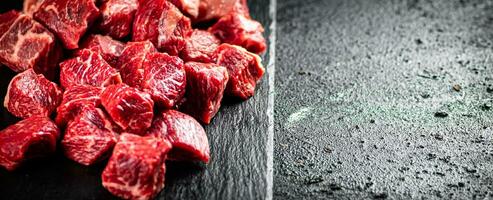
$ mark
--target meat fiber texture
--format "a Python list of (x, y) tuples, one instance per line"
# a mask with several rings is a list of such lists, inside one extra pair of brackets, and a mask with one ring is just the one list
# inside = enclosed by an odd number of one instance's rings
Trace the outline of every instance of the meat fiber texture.
[(264, 67), (261, 63), (261, 58), (257, 55), (249, 52), (245, 49), (235, 45), (223, 44), (218, 47), (216, 54), (217, 56), (217, 64), (227, 68), (229, 76), (229, 79), (226, 90), (226, 94), (242, 99), (247, 99), (254, 94), (256, 85), (263, 75), (265, 71)]
[(132, 134), (125, 133), (120, 136), (119, 141), (114, 148), (113, 153), (107, 165), (102, 174), (102, 184), (106, 189), (116, 196), (126, 199), (140, 199), (144, 200), (151, 199), (157, 195), (164, 187), (166, 169), (165, 164), (166, 154), (171, 148), (169, 142), (158, 138), (149, 136), (143, 137)]
[(187, 41), (185, 47), (179, 56), (186, 62), (191, 61), (207, 63), (211, 63), (215, 61), (213, 61), (214, 54), (217, 48), (221, 43), (221, 41), (211, 33), (203, 30), (195, 29), (190, 37)]
[(56, 150), (56, 144), (60, 134), (58, 127), (47, 117), (39, 116), (34, 116), (23, 120), (0, 131), (0, 165), (4, 167), (8, 170), (13, 170), (19, 166), (24, 161), (31, 158), (49, 155)]
[(100, 8), (102, 17), (98, 27), (103, 34), (108, 35), (116, 39), (120, 39), (125, 37), (130, 34), (135, 13), (137, 10), (139, 2), (138, 0), (106, 0)]
[(105, 61), (113, 67), (116, 67), (118, 63), (118, 60), (125, 46), (122, 42), (115, 40), (108, 36), (98, 35), (90, 35), (85, 39), (81, 42), (80, 49), (75, 54), (79, 56), (84, 49), (90, 49), (95, 52), (99, 53)]
[(183, 62), (180, 58), (163, 53), (157, 53), (151, 43), (147, 42), (134, 42), (127, 45), (119, 61), (122, 65), (120, 71), (124, 83), (137, 88), (150, 94), (155, 102), (160, 106), (166, 108), (170, 108), (176, 105), (184, 96), (186, 84), (186, 77)]
[(264, 52), (266, 49), (266, 42), (263, 36), (264, 29), (260, 23), (254, 20), (249, 17), (237, 12), (232, 12), (220, 18), (213, 26), (209, 28), (209, 31), (218, 37), (222, 42), (231, 44), (241, 46), (247, 49), (248, 51), (259, 54)]
[(133, 24), (133, 28), (132, 41), (141, 41), (150, 40), (160, 51), (164, 51), (171, 55), (179, 55), (180, 51), (185, 47), (186, 40), (192, 33), (191, 23), (189, 18), (183, 15), (178, 8), (166, 0), (149, 0), (139, 6)]
[(117, 134), (113, 130), (115, 126), (109, 117), (101, 109), (92, 107), (92, 108), (85, 109), (71, 121), (68, 124), (65, 130), (64, 138), (61, 143), (62, 148), (66, 157), (79, 163), (85, 165), (91, 165), (108, 157), (117, 141)]
[(185, 64), (185, 68), (187, 77), (187, 85), (185, 102), (181, 107), (184, 112), (191, 115), (196, 119), (208, 125), (220, 108), (223, 95), (229, 79), (228, 72), (226, 68), (218, 65), (193, 62), (189, 62)]
[(78, 44), (80, 39), (86, 32), (89, 26), (98, 18), (100, 13), (93, 0), (44, 0), (33, 15), (35, 19), (44, 25), (54, 33), (61, 41), (66, 49), (74, 49), (78, 48)]
[(28, 14), (26, 15), (32, 16), (33, 14), (39, 7), (43, 1), (44, 0), (24, 0), (23, 7), (23, 13)]
[(80, 51), (79, 56), (65, 61), (60, 64), (60, 82), (62, 86), (66, 89), (78, 85), (86, 85), (99, 87), (103, 87), (112, 84), (116, 84), (121, 83), (121, 79), (120, 74), (105, 61), (100, 54), (89, 49), (85, 49)]
[(84, 85), (77, 85), (79, 86), (74, 86), (65, 90), (62, 101), (60, 105), (57, 109), (57, 115), (55, 121), (59, 126), (64, 127), (68, 121), (73, 120), (82, 110), (88, 109), (95, 108), (101, 105), (100, 95), (104, 89), (101, 87), (96, 87)]
[(109, 114), (115, 123), (121, 127), (125, 131), (141, 135), (145, 134), (145, 131), (151, 126), (153, 115), (153, 109), (154, 103), (152, 100), (150, 95), (137, 89), (128, 86), (124, 84), (122, 84), (108, 86), (101, 95), (101, 103)]
[(48, 80), (41, 74), (37, 74), (31, 69), (24, 72), (17, 74), (11, 81), (8, 87), (6, 96), (4, 100), (4, 105), (7, 110), (15, 116), (21, 118), (28, 118), (32, 116), (39, 115), (48, 117), (55, 110), (62, 100), (62, 90), (54, 83)]
[(172, 110), (167, 110), (157, 115), (153, 122), (152, 127), (149, 129), (148, 134), (158, 138), (162, 138), (171, 142), (172, 147), (173, 147), (168, 156), (171, 160), (192, 161), (200, 161), (208, 163), (210, 156), (210, 151), (207, 136), (202, 126), (192, 117), (178, 111)]
[(189, 16), (194, 18), (198, 17), (199, 11), (200, 0), (168, 0), (172, 3), (178, 8), (185, 14)]
[(24, 14), (21, 14), (16, 11), (11, 11), (0, 15), (0, 62), (16, 72), (21, 72), (26, 70), (32, 68), (38, 73), (42, 73), (52, 80), (54, 69), (62, 52), (58, 47), (55, 36), (49, 31), (30, 17)]

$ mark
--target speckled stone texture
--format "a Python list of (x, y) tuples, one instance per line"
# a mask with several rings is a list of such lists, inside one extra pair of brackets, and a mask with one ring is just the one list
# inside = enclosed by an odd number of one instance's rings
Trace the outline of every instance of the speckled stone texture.
[(493, 1), (441, 1), (315, 0), (278, 0), (275, 119), (275, 156), (274, 199), (410, 199), (474, 199), (493, 198), (493, 80)]

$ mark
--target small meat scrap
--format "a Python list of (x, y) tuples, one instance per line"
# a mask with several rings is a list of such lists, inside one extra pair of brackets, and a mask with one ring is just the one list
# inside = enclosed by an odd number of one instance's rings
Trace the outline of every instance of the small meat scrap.
[(99, 11), (95, 4), (94, 0), (80, 0), (76, 1), (72, 0), (44, 0), (33, 15), (36, 20), (44, 25), (54, 33), (61, 41), (66, 49), (74, 49), (78, 48), (78, 43), (80, 39), (85, 33), (90, 25), (99, 17)]
[(56, 150), (56, 144), (60, 134), (58, 127), (48, 117), (40, 116), (34, 116), (23, 120), (0, 131), (0, 165), (4, 167), (8, 170), (13, 170), (19, 166), (24, 161), (34, 157), (39, 157), (48, 155), (52, 153)]
[(231, 12), (236, 12), (241, 13), (246, 16), (249, 16), (249, 12), (246, 0), (201, 0), (199, 7), (199, 13), (198, 17), (192, 19), (194, 23), (216, 20), (226, 15)]
[(60, 82), (63, 88), (69, 88), (78, 85), (87, 85), (91, 86), (100, 87), (106, 86), (112, 84), (117, 84), (122, 82), (120, 75), (117, 70), (113, 68), (104, 60), (100, 54), (89, 49), (85, 49), (80, 51), (78, 56), (60, 63)]
[(231, 44), (241, 46), (245, 48), (249, 51), (257, 54), (262, 53), (266, 50), (266, 42), (263, 36), (264, 29), (260, 23), (254, 20), (249, 17), (237, 12), (232, 12), (220, 18), (213, 26), (209, 28), (209, 31), (219, 38), (222, 42)]
[[(90, 35), (80, 44), (81, 49), (90, 49), (95, 52), (99, 53), (105, 61), (113, 67), (117, 68), (116, 67), (118, 63), (118, 60), (125, 46), (122, 42), (114, 40), (110, 37), (109, 36), (95, 35)], [(79, 50), (79, 51), (75, 53), (77, 54), (82, 51)]]
[(191, 23), (189, 18), (185, 16), (172, 4), (166, 0), (149, 0), (139, 6), (133, 24), (133, 28), (132, 41), (141, 41), (150, 40), (160, 51), (164, 51), (171, 55), (179, 55), (180, 51), (182, 51), (186, 44), (186, 40), (192, 33)]
[(131, 132), (136, 134), (143, 135), (147, 129), (151, 126), (153, 115), (153, 109), (154, 103), (152, 100), (150, 95), (135, 88), (130, 87), (124, 84), (107, 86), (101, 95), (101, 100), (102, 104), (113, 120), (118, 125), (125, 131)]
[(226, 92), (229, 95), (243, 99), (247, 99), (254, 94), (257, 81), (259, 81), (264, 74), (265, 70), (258, 55), (249, 52), (245, 49), (235, 45), (223, 44), (218, 47), (216, 55), (217, 57), (217, 64), (227, 68), (229, 76), (229, 80), (227, 85)]
[(229, 79), (227, 69), (215, 64), (208, 64), (193, 62), (189, 62), (185, 64), (185, 68), (187, 77), (187, 85), (185, 102), (181, 107), (184, 112), (191, 115), (196, 119), (206, 124), (209, 124), (211, 120), (219, 110), (223, 96), (225, 90)]
[(99, 29), (103, 34), (108, 35), (116, 39), (120, 39), (125, 37), (130, 34), (135, 13), (137, 11), (139, 0), (105, 0), (100, 8), (102, 17), (101, 21), (99, 25)]
[(213, 60), (214, 53), (221, 42), (218, 38), (211, 33), (203, 30), (195, 29), (192, 34), (190, 38), (187, 40), (186, 45), (183, 51), (181, 52), (180, 56), (185, 62), (191, 61), (209, 63), (215, 62)]
[(62, 100), (62, 90), (54, 83), (48, 80), (42, 74), (37, 74), (31, 69), (24, 72), (17, 74), (11, 81), (8, 87), (6, 96), (4, 101), (4, 105), (7, 110), (15, 116), (21, 118), (28, 118), (35, 115), (48, 116), (55, 110)]
[(147, 41), (141, 42), (128, 42), (123, 51), (119, 59), (117, 67), (120, 71), (124, 83), (130, 86), (135, 87), (140, 87), (144, 78), (144, 74), (143, 63), (146, 58), (148, 54), (157, 52), (157, 50), (151, 42)]
[(151, 127), (148, 131), (148, 134), (160, 138), (170, 141), (173, 147), (169, 154), (169, 158), (174, 160), (189, 161), (200, 161), (208, 163), (210, 156), (210, 151), (207, 136), (202, 126), (192, 117), (183, 113), (173, 110), (168, 110), (162, 112), (155, 118)]
[(114, 125), (110, 118), (101, 109), (92, 107), (94, 108), (84, 110), (71, 121), (68, 124), (65, 130), (64, 138), (61, 142), (64, 154), (70, 159), (84, 165), (91, 165), (108, 157), (117, 141), (117, 134), (113, 131)]
[(168, 0), (172, 3), (185, 14), (189, 16), (194, 18), (198, 17), (199, 11), (200, 0)]
[(96, 87), (84, 85), (78, 85), (67, 89), (63, 94), (63, 98), (61, 103), (57, 110), (57, 115), (55, 121), (59, 126), (64, 127), (68, 121), (73, 120), (83, 109), (88, 108), (94, 108), (101, 105), (100, 95), (104, 89), (101, 87)]
[(58, 47), (55, 36), (49, 31), (30, 17), (24, 14), (21, 14), (16, 11), (11, 11), (0, 15), (0, 62), (16, 72), (21, 72), (26, 70), (32, 68), (38, 73), (43, 73), (51, 79), (52, 78), (54, 69), (58, 61), (61, 52)]
[(105, 188), (114, 195), (126, 199), (139, 199), (146, 200), (151, 199), (157, 195), (164, 187), (166, 167), (165, 166), (166, 153), (170, 150), (171, 146), (167, 141), (154, 137), (149, 136), (143, 137), (132, 134), (124, 133), (120, 137), (120, 139), (114, 148), (113, 153), (107, 165), (102, 174), (102, 183)]

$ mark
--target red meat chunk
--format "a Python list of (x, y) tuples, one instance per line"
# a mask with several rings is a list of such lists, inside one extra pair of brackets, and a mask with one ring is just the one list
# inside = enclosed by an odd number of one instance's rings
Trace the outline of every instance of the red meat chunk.
[(55, 33), (67, 49), (74, 49), (78, 48), (78, 43), (80, 39), (84, 34), (90, 25), (96, 20), (99, 15), (99, 11), (94, 2), (94, 0), (80, 0), (76, 1), (72, 0), (44, 0), (37, 10), (33, 15), (35, 19), (44, 25), (54, 33)]
[(62, 100), (62, 90), (54, 83), (46, 79), (43, 75), (37, 74), (31, 69), (24, 72), (17, 74), (11, 81), (8, 87), (6, 96), (4, 101), (4, 105), (10, 113), (20, 118), (28, 118), (35, 115), (48, 116), (55, 110)]
[(79, 86), (74, 86), (65, 90), (63, 95), (63, 99), (60, 105), (57, 109), (57, 115), (55, 121), (59, 126), (65, 126), (67, 122), (73, 120), (75, 116), (76, 116), (83, 110), (89, 108), (95, 108), (101, 104), (100, 95), (102, 92), (103, 88), (90, 86), (81, 85)]
[(140, 6), (137, 11), (133, 25), (133, 30), (132, 41), (141, 41), (150, 40), (160, 51), (164, 51), (172, 55), (178, 55), (181, 50), (185, 47), (186, 39), (191, 35), (192, 31), (190, 19), (182, 14), (175, 6), (166, 0), (148, 0)]
[(243, 99), (247, 99), (254, 94), (257, 81), (259, 81), (263, 75), (265, 70), (262, 64), (259, 56), (249, 52), (243, 48), (238, 46), (226, 44), (223, 44), (218, 47), (217, 52), (217, 65), (223, 66), (227, 68), (229, 76), (229, 80), (227, 85), (226, 92), (229, 95)]
[(212, 63), (213, 61), (214, 52), (221, 43), (221, 41), (211, 33), (207, 31), (197, 29), (193, 31), (191, 37), (187, 41), (186, 45), (184, 49), (181, 53), (181, 57), (185, 61), (191, 61), (208, 63)]
[(260, 23), (254, 20), (249, 17), (237, 12), (232, 12), (220, 18), (209, 30), (212, 33), (218, 37), (222, 42), (240, 46), (245, 47), (248, 51), (259, 54), (266, 50), (266, 42), (263, 36), (264, 29)]
[(61, 52), (58, 48), (55, 37), (54, 35), (40, 24), (36, 22), (26, 15), (12, 11), (7, 13), (0, 15), (0, 62), (16, 72), (20, 72), (32, 68), (38, 73), (43, 73), (50, 78), (52, 78), (54, 68), (56, 65)]
[(63, 88), (69, 88), (78, 85), (87, 85), (99, 87), (107, 86), (108, 85), (121, 83), (121, 79), (120, 74), (105, 61), (100, 54), (89, 49), (84, 49), (79, 52), (79, 56), (65, 61), (60, 64), (60, 82)]
[(106, 88), (101, 95), (101, 100), (102, 104), (109, 114), (115, 123), (119, 125), (124, 130), (140, 135), (144, 134), (146, 129), (149, 128), (152, 122), (153, 114), (153, 109), (154, 103), (149, 94), (140, 91), (124, 84), (119, 84), (117, 85), (113, 85)]
[(178, 8), (185, 14), (187, 15), (195, 18), (198, 17), (199, 11), (200, 0), (168, 0), (172, 3)]
[(33, 14), (39, 7), (44, 0), (24, 0), (23, 7), (23, 13), (28, 14), (26, 15), (32, 16)]
[(226, 68), (213, 64), (208, 64), (193, 62), (189, 62), (185, 64), (185, 68), (187, 77), (187, 85), (185, 102), (181, 107), (185, 113), (189, 114), (198, 120), (206, 124), (209, 124), (211, 120), (219, 110), (225, 89), (229, 78), (228, 73)]
[(33, 116), (8, 127), (0, 132), (0, 165), (4, 167), (8, 170), (13, 170), (19, 166), (25, 160), (35, 157), (45, 156), (52, 153), (56, 150), (56, 143), (60, 135), (59, 129), (49, 118), (41, 116)]
[(213, 20), (218, 19), (222, 17), (231, 12), (237, 12), (241, 13), (246, 16), (249, 16), (248, 6), (246, 0), (201, 0), (199, 7), (199, 13), (198, 17), (192, 19), (194, 23)]
[(87, 109), (81, 112), (74, 120), (69, 122), (65, 131), (64, 137), (61, 143), (64, 153), (66, 157), (79, 163), (85, 165), (91, 165), (108, 157), (117, 141), (117, 135), (113, 130), (113, 123), (101, 109), (97, 108), (90, 109)]
[(118, 63), (119, 63), (117, 68), (119, 68), (124, 83), (128, 84), (129, 86), (136, 87), (140, 87), (144, 76), (143, 63), (146, 58), (147, 54), (153, 53), (157, 51), (153, 45), (153, 44), (148, 41), (142, 42), (129, 42), (125, 47), (119, 59)]
[(99, 29), (102, 33), (110, 36), (116, 39), (120, 39), (126, 37), (131, 32), (132, 24), (134, 17), (136, 11), (137, 11), (139, 0), (106, 0), (100, 8), (102, 17), (102, 19), (99, 25)]
[(169, 110), (163, 112), (155, 118), (151, 127), (148, 131), (148, 134), (160, 138), (162, 138), (171, 142), (173, 148), (169, 154), (169, 158), (174, 160), (193, 161), (200, 161), (208, 163), (210, 156), (210, 151), (207, 136), (202, 126), (192, 117), (180, 112), (173, 110)]
[[(99, 53), (105, 61), (113, 67), (116, 67), (118, 63), (118, 60), (125, 46), (122, 42), (117, 41), (108, 36), (96, 35), (89, 35), (81, 44), (81, 49), (90, 49), (95, 52)], [(81, 50), (80, 50), (75, 53), (80, 55)]]
[(143, 137), (131, 134), (124, 133), (120, 137), (119, 141), (114, 148), (113, 153), (107, 165), (102, 174), (102, 183), (105, 188), (113, 194), (124, 199), (141, 199), (145, 200), (154, 198), (164, 187), (166, 169), (165, 164), (166, 154), (171, 147), (169, 142), (153, 137)]

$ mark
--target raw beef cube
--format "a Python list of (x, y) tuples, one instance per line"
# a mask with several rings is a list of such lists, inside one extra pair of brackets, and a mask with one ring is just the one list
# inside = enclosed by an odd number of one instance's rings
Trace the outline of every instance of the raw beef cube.
[(213, 64), (208, 64), (192, 62), (185, 63), (185, 65), (187, 84), (185, 103), (182, 105), (183, 111), (206, 124), (209, 124), (211, 120), (219, 110), (223, 96), (228, 80), (228, 73), (226, 68)]
[(133, 87), (139, 87), (142, 83), (144, 75), (143, 63), (146, 58), (147, 54), (153, 53), (157, 51), (153, 45), (153, 44), (148, 41), (142, 42), (131, 42), (127, 43), (119, 59), (117, 67), (120, 71), (122, 78), (123, 82)]
[(222, 17), (231, 12), (237, 12), (241, 13), (246, 16), (249, 16), (249, 12), (246, 0), (201, 0), (199, 7), (199, 13), (198, 17), (192, 19), (194, 23), (213, 20), (218, 19)]
[[(0, 16), (1, 21), (2, 20), (6, 19), (5, 23), (0, 22), (0, 31), (5, 31), (0, 38), (0, 62), (7, 66), (15, 72), (21, 72), (30, 68), (33, 68), (38, 73), (43, 73), (50, 78), (57, 63), (60, 51), (57, 47), (55, 36), (40, 24), (31, 19), (29, 16), (23, 14), (19, 15), (14, 12), (10, 12)], [(12, 22), (13, 16), (17, 16), (17, 18)], [(9, 24), (11, 24), (9, 28), (5, 29)]]
[(186, 76), (183, 62), (180, 58), (163, 53), (152, 53), (147, 55), (146, 59), (143, 64), (144, 68), (144, 81), (140, 88), (142, 89), (150, 94), (155, 102), (161, 106), (167, 108), (171, 108), (184, 97), (186, 86)]
[[(122, 42), (114, 40), (110, 37), (109, 36), (95, 35), (89, 35), (81, 44), (81, 49), (90, 49), (95, 52), (99, 53), (105, 61), (113, 67), (116, 67), (118, 63), (118, 60), (125, 46)], [(80, 50), (75, 53), (79, 55)]]
[(93, 108), (82, 111), (74, 120), (69, 122), (65, 130), (65, 134), (61, 144), (66, 157), (79, 163), (85, 165), (91, 165), (108, 157), (117, 141), (117, 135), (113, 130), (113, 123), (101, 109), (97, 108)]
[(190, 19), (185, 16), (172, 4), (166, 0), (148, 0), (140, 6), (137, 11), (133, 25), (133, 30), (132, 41), (141, 41), (150, 40), (160, 51), (164, 51), (172, 55), (178, 55), (181, 50), (185, 47), (186, 39), (191, 35), (192, 31)]
[(168, 0), (172, 3), (178, 8), (185, 14), (194, 18), (198, 17), (199, 11), (200, 0)]
[(37, 74), (31, 69), (24, 72), (17, 74), (11, 81), (8, 87), (6, 96), (4, 101), (4, 105), (10, 113), (19, 118), (28, 118), (35, 115), (48, 116), (58, 107), (62, 99), (62, 90), (54, 83), (46, 79), (43, 75)]
[(217, 48), (221, 43), (219, 39), (209, 32), (197, 29), (195, 29), (190, 37), (187, 41), (186, 45), (184, 49), (181, 53), (181, 57), (185, 61), (192, 61), (208, 63), (213, 63), (213, 57), (214, 53)]
[(217, 21), (209, 30), (209, 31), (217, 36), (222, 42), (231, 44), (241, 46), (245, 48), (251, 52), (259, 54), (266, 50), (266, 42), (263, 36), (264, 29), (260, 23), (248, 17), (236, 12), (233, 12), (229, 14), (224, 16)]
[(65, 90), (63, 95), (63, 99), (60, 105), (57, 109), (57, 115), (55, 121), (59, 126), (65, 126), (67, 122), (72, 120), (76, 116), (83, 110), (87, 108), (94, 108), (101, 105), (100, 95), (102, 92), (103, 88), (90, 86), (81, 85), (79, 86), (74, 86)]
[(37, 10), (33, 15), (36, 20), (43, 24), (54, 33), (55, 33), (67, 49), (74, 49), (78, 48), (78, 43), (80, 39), (85, 33), (88, 27), (96, 20), (99, 15), (99, 11), (94, 2), (94, 0), (80, 0), (76, 1), (72, 0), (44, 0)]
[(209, 153), (210, 151), (207, 136), (202, 126), (192, 117), (180, 112), (173, 110), (169, 110), (161, 113), (155, 118), (151, 127), (148, 131), (149, 136), (150, 135), (170, 141), (173, 148), (168, 155), (170, 159), (186, 161), (200, 161), (208, 163), (210, 157)]
[(32, 16), (33, 14), (39, 7), (43, 1), (44, 0), (24, 0), (23, 7), (23, 13), (28, 14), (26, 15)]
[(3, 36), (4, 32), (5, 34), (11, 26), (16, 20), (20, 15), (20, 13), (19, 12), (15, 10), (13, 10), (0, 14), (0, 37)]
[(56, 150), (56, 144), (60, 134), (58, 127), (47, 117), (39, 116), (33, 116), (8, 127), (0, 132), (0, 165), (4, 167), (8, 170), (13, 170), (21, 164), (25, 160), (35, 157), (45, 156), (52, 153)]
[(120, 84), (116, 85), (113, 85), (106, 88), (101, 95), (101, 100), (102, 104), (113, 120), (118, 125), (124, 130), (140, 135), (144, 134), (146, 129), (149, 128), (152, 122), (153, 114), (153, 109), (154, 103), (149, 94), (142, 92), (137, 89), (128, 86), (124, 84)]
[(132, 26), (133, 19), (138, 6), (139, 0), (106, 0), (100, 8), (102, 17), (102, 19), (99, 25), (101, 32), (112, 37), (116, 39), (120, 39), (126, 37), (130, 33)]
[(131, 134), (125, 133), (121, 135), (119, 140), (115, 147), (107, 165), (102, 174), (102, 183), (105, 188), (113, 194), (124, 199), (140, 199), (144, 200), (151, 199), (157, 195), (164, 187), (166, 169), (165, 164), (166, 154), (171, 147), (168, 141), (149, 136), (143, 137)]
[(65, 61), (60, 64), (60, 82), (63, 88), (69, 88), (78, 85), (87, 85), (99, 87), (107, 86), (108, 85), (121, 83), (121, 79), (120, 74), (105, 61), (100, 54), (89, 49), (84, 49), (79, 52), (79, 56)]
[(243, 48), (238, 46), (226, 44), (223, 44), (218, 47), (217, 52), (217, 65), (223, 66), (227, 68), (229, 76), (229, 80), (227, 85), (226, 92), (229, 95), (237, 97), (241, 99), (247, 99), (254, 94), (257, 81), (259, 81), (263, 75), (265, 70), (261, 63), (261, 60), (259, 56), (249, 52)]

